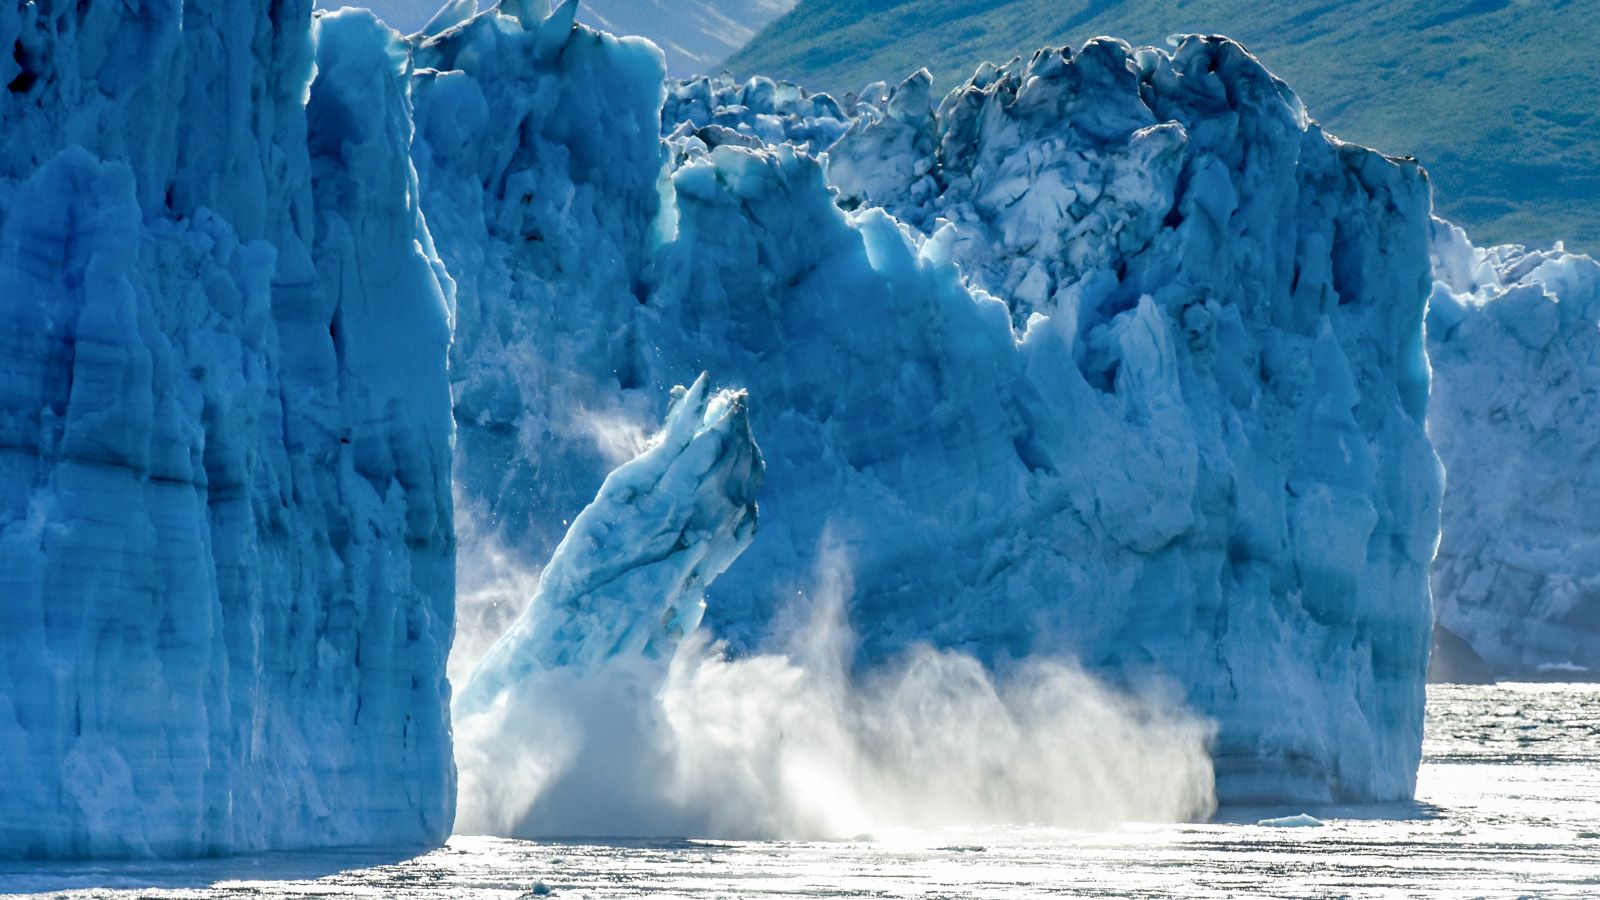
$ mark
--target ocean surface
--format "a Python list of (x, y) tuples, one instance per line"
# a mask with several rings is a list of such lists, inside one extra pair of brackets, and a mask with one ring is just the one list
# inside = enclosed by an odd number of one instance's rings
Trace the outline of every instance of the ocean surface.
[[(721, 898), (800, 897), (942, 898), (1330, 896), (1600, 897), (1600, 685), (1432, 686), (1425, 753), (1416, 803), (1367, 807), (1226, 809), (1212, 823), (1169, 826), (1134, 825), (1099, 833), (1016, 827), (881, 834), (846, 842), (751, 842), (695, 841), (590, 843), (534, 842), (458, 836), (443, 849), (408, 859), (399, 854), (300, 853), (183, 863), (0, 865), (0, 892), (63, 897), (213, 898), (369, 897), (598, 898), (643, 897)], [(1265, 827), (1257, 821), (1305, 813), (1323, 823), (1308, 827)]]

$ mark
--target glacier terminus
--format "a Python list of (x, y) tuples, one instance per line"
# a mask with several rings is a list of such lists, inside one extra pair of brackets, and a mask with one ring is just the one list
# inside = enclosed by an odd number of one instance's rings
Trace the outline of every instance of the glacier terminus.
[(982, 67), (941, 97), (926, 70), (837, 98), (767, 79), (671, 78), (660, 48), (586, 26), (575, 2), (452, 0), (411, 36), (358, 9), (314, 12), (312, 0), (0, 4), (0, 435), (0, 858), (186, 857), (333, 847), (437, 847), (457, 829), (476, 834), (850, 838), (858, 823), (961, 824), (973, 819), (1070, 825), (1202, 819), (1229, 805), (1409, 802), (1416, 791), (1435, 621), (1461, 663), (1496, 677), (1600, 670), (1600, 557), (1594, 380), (1600, 369), (1600, 264), (1562, 249), (1474, 248), (1464, 231), (1434, 217), (1424, 166), (1327, 135), (1291, 88), (1230, 39), (1189, 35), (1160, 50), (1103, 38)]

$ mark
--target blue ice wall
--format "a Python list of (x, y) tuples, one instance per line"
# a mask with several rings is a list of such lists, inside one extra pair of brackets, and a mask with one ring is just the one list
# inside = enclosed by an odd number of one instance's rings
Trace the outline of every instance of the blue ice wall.
[(426, 237), (408, 157), (410, 133), (407, 48), (366, 15), (321, 20), (315, 84), (309, 2), (225, 4), (9, 4), (0, 10), (0, 45), (9, 48), (0, 101), (0, 673), (0, 856), (174, 856), (295, 847), (439, 842), (450, 830), (455, 799), (444, 666), (453, 623), (453, 571), (447, 281)]

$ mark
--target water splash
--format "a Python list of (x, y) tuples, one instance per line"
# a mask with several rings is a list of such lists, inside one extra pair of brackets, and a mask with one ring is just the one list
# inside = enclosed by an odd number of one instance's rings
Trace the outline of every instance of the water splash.
[(830, 559), (816, 589), (797, 601), (807, 608), (779, 652), (737, 658), (702, 632), (691, 633), (670, 659), (616, 658), (595, 670), (559, 669), (536, 672), (485, 710), (457, 721), (461, 832), (526, 837), (573, 836), (834, 839), (898, 829), (1009, 822), (1092, 828), (1128, 821), (1169, 822), (1203, 818), (1214, 809), (1210, 724), (1184, 710), (1170, 692), (1153, 687), (1137, 693), (1112, 688), (1067, 660), (1030, 659), (997, 676), (969, 655), (917, 645), (887, 666), (861, 674), (851, 670), (854, 639), (844, 615), (848, 569)]

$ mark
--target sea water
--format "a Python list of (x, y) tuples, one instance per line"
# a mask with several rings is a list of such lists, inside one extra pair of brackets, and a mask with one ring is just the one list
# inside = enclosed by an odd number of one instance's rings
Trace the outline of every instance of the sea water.
[[(0, 864), (0, 891), (65, 897), (220, 898), (363, 897), (667, 897), (720, 898), (862, 896), (885, 898), (1033, 898), (1045, 896), (1485, 896), (1600, 897), (1600, 685), (1509, 684), (1431, 687), (1427, 735), (1416, 803), (1379, 806), (1226, 808), (1207, 824), (1125, 826), (1112, 831), (1078, 832), (1020, 826), (877, 834), (841, 842), (617, 841), (533, 842), (460, 836), (432, 853), (301, 853), (189, 863)], [(1263, 825), (1273, 818), (1299, 827)]]

